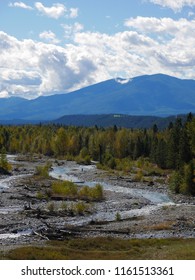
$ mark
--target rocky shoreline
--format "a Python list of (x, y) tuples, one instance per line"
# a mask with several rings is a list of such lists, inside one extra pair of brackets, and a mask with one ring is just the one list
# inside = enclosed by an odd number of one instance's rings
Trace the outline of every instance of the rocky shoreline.
[[(25, 159), (12, 162), (13, 167), (12, 176), (0, 176), (1, 183), (4, 179), (8, 187), (1, 189), (0, 200), (0, 251), (25, 245), (39, 245), (43, 246), (47, 240), (57, 239), (59, 240), (78, 237), (85, 238), (93, 236), (108, 236), (126, 238), (195, 238), (195, 198), (170, 193), (166, 185), (158, 183), (150, 184), (134, 182), (127, 176), (120, 176), (101, 170), (94, 168), (77, 168), (76, 163), (72, 162), (51, 160), (53, 165), (62, 165), (72, 169), (72, 175), (77, 177), (81, 181), (105, 183), (114, 186), (118, 186), (129, 189), (135, 189), (161, 193), (168, 195), (172, 202), (162, 205), (156, 205), (144, 197), (139, 197), (129, 194), (107, 190), (104, 191), (104, 200), (100, 202), (90, 204), (90, 210), (82, 215), (76, 215), (72, 213), (65, 214), (60, 207), (62, 201), (52, 201), (56, 208), (51, 211), (48, 206), (51, 201), (39, 197), (37, 193), (49, 191), (54, 178), (39, 178), (34, 175), (36, 166), (45, 164), (48, 159), (43, 157), (34, 159), (30, 162)], [(102, 212), (102, 216), (98, 214)]]

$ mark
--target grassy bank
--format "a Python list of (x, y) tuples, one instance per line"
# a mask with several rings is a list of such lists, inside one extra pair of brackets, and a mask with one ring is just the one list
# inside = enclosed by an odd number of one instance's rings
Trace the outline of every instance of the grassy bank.
[(63, 241), (49, 241), (44, 247), (32, 247), (32, 246), (17, 248), (15, 249), (0, 255), (0, 259), (17, 260), (25, 259), (36, 260), (77, 260), (126, 260), (131, 259), (137, 260), (141, 259), (150, 260), (150, 259), (161, 260), (175, 259), (176, 260), (195, 260), (195, 239), (150, 239), (140, 240), (136, 239), (132, 240), (125, 240), (110, 238), (99, 238), (78, 239), (74, 239)]

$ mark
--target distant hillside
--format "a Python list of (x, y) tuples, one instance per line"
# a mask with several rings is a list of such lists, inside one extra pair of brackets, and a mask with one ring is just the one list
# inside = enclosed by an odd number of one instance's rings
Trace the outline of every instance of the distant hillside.
[[(108, 115), (76, 115), (64, 116), (58, 119), (51, 122), (52, 123), (60, 125), (66, 125), (91, 127), (97, 125), (95, 126), (102, 127), (111, 127), (115, 125), (118, 127), (133, 128), (150, 128), (155, 124), (157, 124), (158, 128), (161, 129), (165, 128), (170, 124), (168, 123), (173, 122), (176, 120), (176, 116), (172, 116), (164, 118), (163, 117), (145, 116), (133, 116), (117, 114), (110, 114)], [(184, 119), (187, 117), (183, 114), (180, 118)]]
[(120, 79), (114, 80), (114, 79), (103, 82), (66, 94), (60, 94), (37, 98), (33, 100), (26, 100), (22, 98), (7, 98), (0, 99), (0, 120), (6, 120), (18, 119), (29, 120), (53, 120), (65, 115), (81, 115), (114, 114), (120, 114), (142, 116), (166, 116), (180, 114), (185, 114), (189, 112), (195, 112), (195, 80), (183, 80), (165, 75), (159, 74), (154, 75), (148, 75), (136, 77), (124, 84)]

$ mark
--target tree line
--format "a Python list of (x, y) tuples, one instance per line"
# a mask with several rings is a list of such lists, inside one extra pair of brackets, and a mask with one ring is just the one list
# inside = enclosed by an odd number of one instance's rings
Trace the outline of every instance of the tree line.
[[(193, 160), (195, 153), (195, 119), (191, 113), (187, 116), (186, 121), (182, 121), (180, 118), (176, 118), (175, 122), (170, 122), (169, 126), (163, 130), (159, 130), (156, 125), (149, 129), (134, 129), (120, 128), (116, 126), (105, 128), (100, 128), (96, 126), (92, 127), (82, 127), (49, 125), (34, 125), (12, 126), (0, 126), (0, 149), (5, 149), (7, 153), (40, 154), (57, 157), (73, 159), (77, 157), (81, 162), (88, 163), (92, 160), (99, 161), (102, 166), (106, 166), (110, 168), (115, 169), (118, 163), (127, 160), (126, 162), (135, 161), (141, 157), (146, 158), (151, 162), (163, 169), (168, 169), (175, 170), (175, 178), (172, 179), (172, 188), (177, 192), (183, 191), (185, 183), (190, 181), (191, 186), (187, 192), (194, 194), (194, 179), (193, 175), (194, 169)], [(187, 181), (182, 183), (183, 178)]]

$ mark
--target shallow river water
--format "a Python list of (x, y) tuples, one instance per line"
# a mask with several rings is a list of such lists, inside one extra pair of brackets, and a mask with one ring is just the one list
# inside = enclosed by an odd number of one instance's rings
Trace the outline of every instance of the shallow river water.
[[(92, 214), (81, 216), (69, 217), (64, 221), (64, 225), (75, 225), (77, 226), (86, 225), (93, 220), (94, 221), (112, 221), (116, 220), (116, 213), (119, 212), (122, 219), (127, 219), (133, 217), (145, 215), (149, 215), (151, 211), (155, 211), (165, 205), (169, 205), (173, 203), (167, 195), (162, 193), (149, 191), (142, 189), (138, 189), (104, 183), (100, 182), (104, 190), (115, 193), (115, 197), (117, 198), (117, 194), (128, 195), (132, 196), (136, 198), (143, 198), (148, 200), (148, 205), (139, 208), (133, 209), (129, 209), (117, 208), (119, 201), (115, 200), (109, 200), (109, 202), (96, 203), (96, 211)], [(93, 181), (87, 181), (83, 182), (79, 177), (82, 171), (87, 172), (93, 171), (96, 169), (96, 165), (86, 166), (79, 165), (75, 163), (72, 167), (62, 166), (54, 166), (51, 172), (50, 171), (50, 176), (59, 179), (72, 181), (76, 183), (81, 186), (83, 185), (87, 185), (91, 187), (95, 186), (99, 182)], [(16, 176), (10, 176), (7, 178), (0, 179), (0, 192), (5, 191), (9, 188), (11, 182), (24, 176), (28, 176), (28, 174), (21, 174)], [(0, 239), (11, 238), (16, 238), (22, 235), (27, 235), (31, 234), (31, 229), (26, 231), (21, 232), (14, 234), (0, 234)], [(20, 207), (0, 207), (0, 215), (5, 215), (13, 212), (17, 212), (21, 210)], [(9, 156), (8, 158), (10, 162), (15, 163), (14, 156)], [(106, 203), (110, 205), (106, 209)]]
[[(75, 218), (75, 217), (71, 218), (68, 222), (70, 224), (82, 225), (86, 224), (92, 220), (99, 221), (114, 221), (116, 218), (116, 213), (119, 212), (122, 219), (126, 219), (132, 217), (145, 215), (149, 215), (153, 211), (157, 210), (163, 206), (168, 205), (175, 204), (171, 200), (166, 194), (139, 189), (124, 187), (118, 185), (114, 185), (101, 182), (104, 190), (116, 193), (120, 193), (132, 196), (138, 198), (143, 198), (147, 199), (149, 203), (148, 205), (138, 209), (123, 210), (119, 210), (115, 209), (114, 205), (117, 204), (117, 201), (109, 201), (110, 208), (105, 211), (105, 207), (101, 208), (101, 207), (93, 214), (86, 217)], [(82, 171), (86, 172), (96, 168), (96, 166), (88, 166), (76, 165), (72, 167), (60, 166), (53, 167), (52, 171), (50, 172), (50, 176), (58, 179), (67, 180), (74, 182), (81, 186), (83, 185), (87, 185), (91, 187), (95, 186), (99, 182), (93, 181), (81, 181), (78, 174)]]

